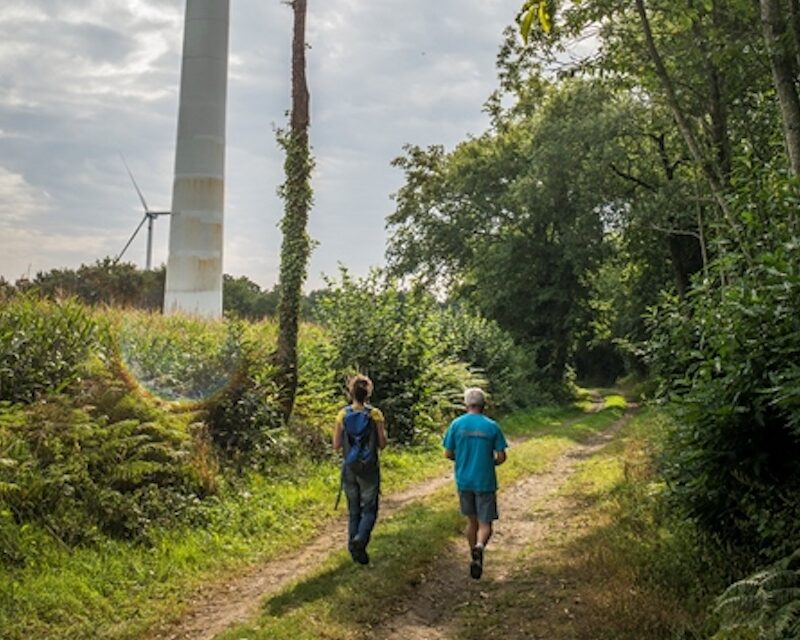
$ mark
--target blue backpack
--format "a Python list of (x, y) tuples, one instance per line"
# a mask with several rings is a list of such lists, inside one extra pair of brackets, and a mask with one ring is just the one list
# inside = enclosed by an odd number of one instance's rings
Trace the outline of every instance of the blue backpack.
[(371, 410), (368, 405), (362, 410), (355, 410), (350, 406), (346, 406), (343, 424), (343, 434), (344, 466), (358, 476), (372, 475), (378, 468), (377, 435), (376, 426), (371, 417)]

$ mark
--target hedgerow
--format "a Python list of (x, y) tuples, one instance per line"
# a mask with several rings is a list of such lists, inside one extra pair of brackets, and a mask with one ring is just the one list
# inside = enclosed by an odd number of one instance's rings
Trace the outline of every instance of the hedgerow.
[(685, 302), (669, 297), (653, 314), (650, 358), (653, 370), (661, 382), (662, 395), (671, 399), (678, 415), (668, 446), (665, 469), (676, 505), (689, 513), (708, 532), (721, 541), (761, 551), (769, 561), (793, 551), (800, 541), (800, 367), (800, 269), (796, 257), (796, 245), (788, 243), (762, 255), (735, 280), (722, 287), (698, 285)]
[(321, 305), (323, 325), (302, 326), (299, 345), (299, 384), (294, 414), (288, 425), (283, 420), (273, 360), (277, 331), (274, 321), (251, 323), (233, 319), (217, 322), (112, 309), (89, 308), (71, 300), (53, 301), (26, 295), (9, 296), (0, 311), (1, 396), (0, 414), (0, 562), (28, 563), (53, 540), (68, 547), (98, 543), (105, 537), (149, 542), (152, 531), (206, 520), (212, 496), (235, 490), (238, 480), (253, 471), (267, 475), (293, 461), (331, 457), (330, 432), (336, 411), (345, 403), (344, 388), (347, 376), (358, 370), (372, 375), (376, 386), (374, 401), (386, 413), (391, 439), (400, 443), (425, 442), (439, 433), (460, 405), (464, 386), (487, 385), (498, 407), (507, 408), (524, 402), (527, 389), (519, 372), (525, 359), (501, 329), (459, 309), (444, 310), (431, 296), (418, 291), (400, 292), (374, 280), (354, 281), (345, 276), (339, 285), (332, 286)]

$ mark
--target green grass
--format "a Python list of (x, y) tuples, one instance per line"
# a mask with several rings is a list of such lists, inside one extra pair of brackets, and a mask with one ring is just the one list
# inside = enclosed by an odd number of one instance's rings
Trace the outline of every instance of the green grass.
[[(451, 487), (447, 487), (378, 524), (370, 549), (375, 562), (368, 569), (355, 565), (344, 551), (335, 554), (318, 569), (265, 602), (260, 619), (219, 636), (224, 640), (341, 639), (360, 637), (365, 629), (380, 622), (402, 597), (409, 594), (422, 579), (434, 559), (440, 555), (451, 541), (460, 536), (463, 522)], [(621, 415), (620, 409), (610, 409), (575, 420), (579, 415), (572, 409), (560, 410), (538, 410), (516, 414), (501, 422), (504, 429), (518, 436), (533, 436), (510, 451), (508, 462), (499, 469), (499, 482), (503, 487), (528, 474), (545, 472), (558, 457), (577, 442), (605, 429)]]
[[(154, 531), (151, 546), (107, 540), (95, 546), (68, 551), (45, 534), (38, 537), (36, 560), (23, 568), (0, 567), (0, 627), (3, 639), (48, 638), (55, 640), (84, 637), (108, 639), (139, 639), (152, 625), (177, 617), (193, 588), (304, 545), (334, 516), (333, 505), (338, 484), (338, 467), (332, 463), (307, 464), (275, 471), (270, 479), (254, 474), (236, 487), (228, 486), (207, 514), (208, 522), (185, 528)], [(423, 503), (405, 511), (390, 522), (380, 522), (373, 551), (383, 562), (374, 579), (390, 587), (387, 594), (403, 592), (422, 566), (454, 536), (460, 521), (449, 486)], [(524, 474), (541, 472), (572, 443), (606, 427), (621, 413), (616, 409), (584, 416), (574, 408), (549, 408), (517, 413), (502, 422), (509, 436), (533, 436), (527, 443), (512, 447), (508, 463), (500, 468), (500, 484), (507, 484)], [(450, 467), (437, 445), (427, 449), (387, 450), (382, 460), (385, 494), (444, 473)], [(319, 578), (308, 589), (334, 589), (350, 607), (347, 592), (360, 593), (364, 572), (359, 572), (343, 554), (334, 555), (320, 572), (329, 574), (326, 580)], [(331, 631), (346, 622), (337, 620), (327, 598), (273, 611), (277, 630), (286, 624), (287, 634), (300, 628), (288, 622), (294, 609), (315, 615), (322, 621), (313, 633), (333, 633), (332, 637), (346, 637), (346, 633)], [(280, 630), (260, 637), (283, 637)], [(403, 561), (394, 556), (403, 548)]]
[[(180, 610), (182, 598), (195, 586), (222, 572), (229, 573), (303, 545), (335, 515), (333, 508), (338, 482), (338, 469), (333, 463), (290, 468), (269, 480), (255, 474), (239, 487), (226, 490), (226, 496), (211, 508), (207, 525), (155, 532), (152, 547), (108, 540), (97, 546), (68, 551), (49, 538), (43, 538), (34, 563), (21, 569), (0, 568), (0, 627), (4, 640), (31, 638), (71, 639), (81, 637), (126, 639), (139, 637), (152, 623), (174, 617)], [(390, 492), (441, 473), (447, 466), (438, 451), (424, 450), (387, 451), (384, 457), (385, 491)]]

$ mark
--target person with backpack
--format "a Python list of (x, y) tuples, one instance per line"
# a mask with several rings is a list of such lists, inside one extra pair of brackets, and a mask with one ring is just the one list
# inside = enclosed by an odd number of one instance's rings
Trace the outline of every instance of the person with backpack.
[(492, 535), (494, 521), (498, 519), (496, 494), (497, 482), (495, 467), (506, 462), (507, 442), (498, 424), (483, 414), (486, 402), (485, 393), (479, 388), (466, 389), (464, 397), (467, 412), (454, 420), (449, 426), (443, 440), (445, 457), (455, 462), (455, 479), (459, 496), (461, 513), (469, 519), (465, 531), (470, 550), (470, 576), (479, 580), (483, 571), (484, 550)]
[(380, 410), (367, 404), (373, 392), (373, 383), (367, 376), (357, 375), (350, 380), (348, 387), (351, 403), (339, 412), (336, 421), (333, 438), (333, 446), (335, 450), (343, 449), (341, 485), (347, 499), (349, 517), (348, 522), (348, 549), (354, 561), (364, 565), (369, 564), (369, 556), (366, 549), (377, 518), (380, 489), (379, 451), (386, 447), (387, 441), (384, 416)]

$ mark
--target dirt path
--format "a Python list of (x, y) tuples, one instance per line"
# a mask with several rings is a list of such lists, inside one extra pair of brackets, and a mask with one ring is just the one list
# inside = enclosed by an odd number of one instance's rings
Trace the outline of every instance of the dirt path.
[[(468, 550), (465, 541), (456, 542), (431, 569), (422, 584), (410, 598), (398, 602), (390, 618), (380, 627), (372, 630), (371, 637), (377, 640), (449, 640), (457, 636), (459, 611), (465, 607), (489, 607), (493, 592), (506, 588), (525, 551), (559, 533), (563, 525), (564, 499), (557, 494), (580, 461), (590, 457), (609, 443), (634, 412), (630, 410), (607, 430), (572, 448), (548, 472), (527, 477), (502, 492), (499, 498), (501, 517), (486, 553), (484, 578), (477, 582), (468, 577)], [(497, 628), (491, 637), (508, 638), (509, 629)]]
[[(201, 590), (189, 604), (185, 613), (177, 622), (155, 628), (148, 637), (152, 640), (210, 640), (233, 625), (245, 622), (258, 614), (260, 604), (266, 596), (276, 593), (289, 584), (312, 570), (340, 548), (339, 542), (346, 527), (346, 516), (344, 514), (325, 526), (321, 532), (298, 552), (257, 566)], [(381, 518), (387, 518), (413, 502), (420, 500), (453, 482), (452, 471), (416, 485), (404, 491), (381, 498)], [(506, 504), (508, 492), (503, 499), (504, 519), (512, 519), (511, 504)], [(590, 412), (599, 411), (604, 405), (600, 396), (594, 398)], [(550, 473), (533, 477), (538, 492), (543, 483)], [(439, 636), (422, 635), (402, 637), (432, 639)], [(497, 539), (507, 546), (502, 537), (509, 533), (498, 532)], [(583, 418), (579, 417), (566, 423), (567, 427)], [(521, 485), (511, 491), (525, 491)], [(527, 438), (513, 440), (518, 444)], [(564, 465), (560, 460), (559, 469)]]
[[(284, 587), (317, 566), (331, 554), (340, 550), (340, 542), (346, 527), (346, 513), (331, 522), (311, 541), (298, 552), (257, 566), (228, 580), (220, 582), (205, 590), (191, 603), (183, 617), (175, 624), (158, 629), (150, 636), (154, 640), (210, 640), (233, 625), (247, 621), (257, 615), (259, 606), (265, 596), (276, 593)], [(410, 487), (404, 491), (381, 498), (381, 518), (387, 517), (411, 503), (419, 500), (454, 481), (452, 472)]]

